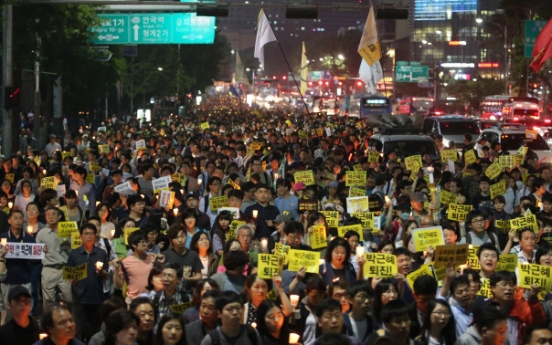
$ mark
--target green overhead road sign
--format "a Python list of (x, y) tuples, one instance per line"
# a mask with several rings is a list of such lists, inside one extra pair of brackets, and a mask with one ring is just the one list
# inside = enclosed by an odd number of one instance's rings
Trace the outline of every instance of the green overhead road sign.
[(418, 62), (411, 62), (410, 65), (405, 61), (398, 61), (396, 64), (396, 75), (395, 82), (403, 82), (424, 83), (429, 81), (429, 66), (423, 66)]
[(524, 57), (531, 58), (535, 42), (540, 32), (546, 24), (548, 22), (544, 21), (525, 20), (524, 31)]
[(215, 30), (215, 17), (198, 16), (194, 13), (143, 13), (139, 14), (99, 14), (101, 21), (101, 26), (89, 29), (97, 35), (92, 41), (93, 44), (211, 44), (214, 42)]

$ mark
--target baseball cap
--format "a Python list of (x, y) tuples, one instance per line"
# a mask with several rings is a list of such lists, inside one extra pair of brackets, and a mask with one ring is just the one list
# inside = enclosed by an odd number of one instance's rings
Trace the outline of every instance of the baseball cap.
[(306, 188), (305, 184), (302, 182), (297, 182), (293, 187), (294, 191), (303, 190), (307, 189)]
[(273, 221), (273, 222), (278, 224), (288, 222), (292, 220), (291, 216), (287, 214), (286, 215), (282, 214), (279, 214)]
[(339, 186), (338, 182), (334, 181), (332, 181), (329, 185), (330, 188), (338, 188), (338, 184)]
[(420, 192), (416, 192), (416, 193), (411, 194), (410, 199), (414, 202), (424, 202), (425, 200), (424, 194)]
[(191, 191), (186, 195), (186, 199), (189, 198), (194, 198), (199, 199), (199, 195), (198, 192)]
[(8, 302), (10, 302), (14, 299), (16, 299), (21, 296), (25, 296), (29, 298), (31, 298), (31, 296), (28, 290), (24, 287), (20, 285), (18, 286), (16, 286), (10, 289), (8, 295)]

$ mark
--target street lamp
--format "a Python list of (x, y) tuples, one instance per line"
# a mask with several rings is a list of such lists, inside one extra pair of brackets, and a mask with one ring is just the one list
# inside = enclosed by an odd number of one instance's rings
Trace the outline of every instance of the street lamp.
[[(495, 22), (489, 21), (485, 23), (491, 24), (499, 28), (504, 30), (504, 74), (505, 90), (505, 94), (509, 94), (508, 79), (508, 53), (507, 32), (507, 25), (503, 26)], [(477, 18), (475, 19), (477, 24), (481, 24), (485, 21), (481, 18)]]
[(158, 67), (158, 71), (163, 71), (163, 68), (162, 67)]
[(342, 55), (344, 54), (339, 54), (338, 57), (338, 59), (343, 60), (346, 58)]

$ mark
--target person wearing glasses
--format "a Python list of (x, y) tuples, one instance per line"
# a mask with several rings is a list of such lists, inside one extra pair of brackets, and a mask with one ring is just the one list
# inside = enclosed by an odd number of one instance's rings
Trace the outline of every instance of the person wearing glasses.
[(73, 314), (75, 317), (76, 329), (76, 333), (75, 337), (80, 340), (88, 342), (91, 337), (100, 330), (101, 324), (100, 311), (100, 307), (106, 297), (103, 291), (103, 284), (104, 280), (107, 276), (108, 260), (106, 251), (96, 246), (95, 243), (98, 230), (95, 225), (88, 223), (79, 229), (82, 245), (69, 253), (67, 262), (67, 266), (74, 267), (87, 264), (87, 277), (81, 280), (75, 279), (71, 280), (73, 295)]
[(497, 247), (499, 243), (497, 236), (493, 233), (487, 230), (490, 224), (485, 213), (481, 210), (477, 209), (469, 212), (467, 216), (466, 224), (470, 226), (471, 231), (467, 232), (465, 236), (460, 240), (459, 244), (471, 244), (475, 246), (480, 246), (485, 243), (491, 243)]
[(421, 341), (425, 344), (432, 345), (452, 345), (456, 342), (455, 327), (455, 322), (450, 305), (445, 300), (433, 300), (428, 303), (427, 313), (424, 318), (420, 336), (416, 340)]

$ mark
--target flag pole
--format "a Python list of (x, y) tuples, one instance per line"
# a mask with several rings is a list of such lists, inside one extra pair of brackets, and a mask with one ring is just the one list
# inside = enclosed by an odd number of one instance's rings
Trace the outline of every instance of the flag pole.
[(289, 71), (290, 71), (294, 82), (297, 88), (299, 93), (300, 93), (301, 99), (304, 105), (308, 115), (310, 116), (310, 112), (309, 111), (308, 106), (305, 101), (304, 95), (302, 93), (299, 85), (297, 81), (286, 56), (278, 40), (276, 40), (276, 41), (281, 52), (288, 67)]

